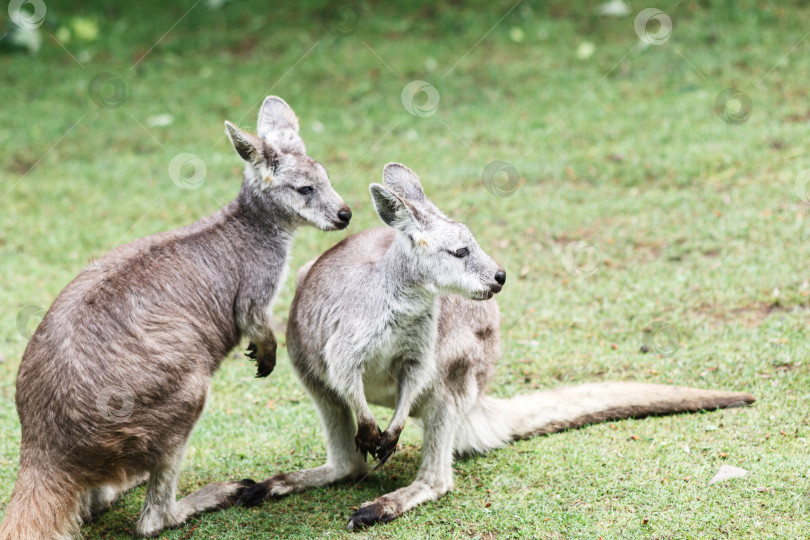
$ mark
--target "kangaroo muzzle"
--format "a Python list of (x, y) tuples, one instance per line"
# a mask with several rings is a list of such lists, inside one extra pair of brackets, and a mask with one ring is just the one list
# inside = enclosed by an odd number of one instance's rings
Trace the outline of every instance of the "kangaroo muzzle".
[(337, 214), (338, 222), (337, 220), (336, 225), (337, 229), (341, 230), (346, 228), (350, 223), (352, 213), (348, 206), (345, 206), (339, 210)]

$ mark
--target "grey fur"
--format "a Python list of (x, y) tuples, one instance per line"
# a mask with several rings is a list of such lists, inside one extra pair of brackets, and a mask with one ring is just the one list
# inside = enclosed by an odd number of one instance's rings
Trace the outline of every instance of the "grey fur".
[[(117, 248), (88, 266), (59, 294), (26, 348), (18, 374), (16, 400), (22, 428), (19, 476), (0, 532), (0, 539), (63, 538), (79, 535), (79, 522), (108, 507), (123, 490), (149, 477), (146, 499), (135, 529), (140, 536), (152, 536), (200, 512), (229, 506), (249, 482), (216, 482), (175, 502), (177, 476), (190, 433), (205, 406), (211, 375), (244, 335), (249, 339), (260, 366), (270, 371), (275, 362), (275, 340), (270, 329), (271, 305), (286, 272), (293, 235), (297, 227), (308, 223), (326, 231), (346, 227), (351, 213), (334, 190), (322, 165), (303, 153), (294, 113), (280, 98), (267, 97), (259, 114), (260, 139), (226, 123), (227, 133), (245, 164), (245, 177), (237, 199), (213, 215), (178, 230), (157, 234)], [(307, 196), (295, 191), (305, 185), (314, 188)]]
[[(612, 419), (690, 411), (746, 404), (754, 400), (747, 394), (631, 383), (598, 383), (500, 400), (484, 394), (500, 352), (500, 311), (491, 294), (501, 289), (493, 280), (499, 267), (480, 249), (467, 228), (445, 217), (424, 195), (416, 175), (402, 165), (390, 164), (384, 171), (385, 186), (372, 185), (374, 204), (383, 221), (392, 227), (368, 230), (349, 237), (300, 270), (287, 330), (287, 348), (298, 376), (316, 404), (327, 438), (327, 463), (322, 467), (275, 476), (245, 490), (239, 500), (245, 505), (259, 504), (262, 500), (367, 474), (368, 468), (362, 453), (367, 450), (383, 461), (389, 457), (408, 414), (421, 420), (424, 430), (422, 464), (413, 483), (363, 505), (349, 520), (349, 529), (392, 520), (418, 504), (445, 495), (453, 486), (453, 454), (486, 452), (516, 439)], [(396, 409), (390, 425), (381, 435), (366, 402)], [(447, 252), (467, 246), (469, 254), (460, 260)]]

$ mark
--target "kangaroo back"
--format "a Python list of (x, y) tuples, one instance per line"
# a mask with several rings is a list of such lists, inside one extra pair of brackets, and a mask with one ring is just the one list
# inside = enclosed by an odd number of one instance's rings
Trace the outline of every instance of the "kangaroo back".
[(484, 453), (516, 440), (577, 428), (589, 424), (631, 418), (693, 412), (723, 408), (744, 406), (754, 402), (755, 398), (748, 393), (707, 390), (684, 387), (628, 382), (603, 382), (567, 387), (503, 399), (482, 395), (467, 415), (456, 436), (455, 449), (458, 454)]

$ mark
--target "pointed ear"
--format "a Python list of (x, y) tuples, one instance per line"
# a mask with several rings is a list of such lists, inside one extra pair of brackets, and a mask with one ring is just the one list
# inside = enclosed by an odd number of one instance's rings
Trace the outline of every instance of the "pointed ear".
[(227, 134), (233, 146), (241, 158), (245, 161), (255, 166), (263, 165), (268, 165), (274, 168), (274, 164), (276, 160), (276, 152), (271, 146), (261, 139), (247, 132), (240, 129), (226, 120), (225, 125)]
[(406, 202), (393, 192), (382, 185), (374, 183), (370, 185), (370, 191), (375, 209), (377, 213), (384, 223), (393, 228), (401, 230), (405, 232), (410, 228), (418, 228), (418, 224), (411, 209)]
[(409, 201), (416, 202), (424, 201), (426, 197), (424, 193), (418, 176), (409, 168), (399, 163), (389, 163), (384, 167), (383, 176), (384, 185), (390, 189), (395, 193)]
[(299, 128), (298, 120), (294, 112), (288, 104), (282, 99), (276, 96), (267, 96), (264, 101), (259, 112), (257, 134), (264, 139), (269, 132), (274, 131), (291, 130), (298, 134)]
[(283, 151), (305, 154), (306, 150), (304, 143), (298, 133), (299, 129), (298, 119), (293, 111), (284, 100), (276, 96), (268, 96), (264, 101), (260, 109), (257, 126), (257, 133), (262, 139)]

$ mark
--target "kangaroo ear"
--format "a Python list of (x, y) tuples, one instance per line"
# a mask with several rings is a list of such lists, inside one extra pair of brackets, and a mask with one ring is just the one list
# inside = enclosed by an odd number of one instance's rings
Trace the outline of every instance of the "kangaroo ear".
[(410, 229), (419, 227), (411, 209), (398, 195), (382, 185), (374, 183), (370, 185), (370, 191), (375, 209), (377, 213), (384, 223), (393, 228), (406, 232)]
[(257, 167), (261, 165), (270, 165), (273, 169), (276, 159), (276, 153), (272, 146), (261, 139), (247, 132), (240, 129), (226, 120), (225, 125), (227, 134), (233, 146), (241, 158), (246, 162)]
[(288, 104), (282, 99), (276, 96), (269, 96), (265, 98), (260, 110), (258, 120), (258, 135), (263, 138), (269, 131), (279, 131), (289, 129), (297, 133), (299, 130), (299, 125), (298, 120), (294, 112)]
[(389, 163), (384, 167), (383, 176), (384, 185), (390, 189), (395, 193), (409, 201), (418, 202), (424, 201), (426, 197), (424, 193), (418, 176), (409, 168), (399, 163)]
[(257, 125), (257, 132), (259, 137), (268, 142), (277, 146), (283, 151), (302, 153), (306, 152), (305, 145), (299, 135), (299, 122), (294, 112), (284, 100), (276, 96), (267, 96), (260, 109)]

